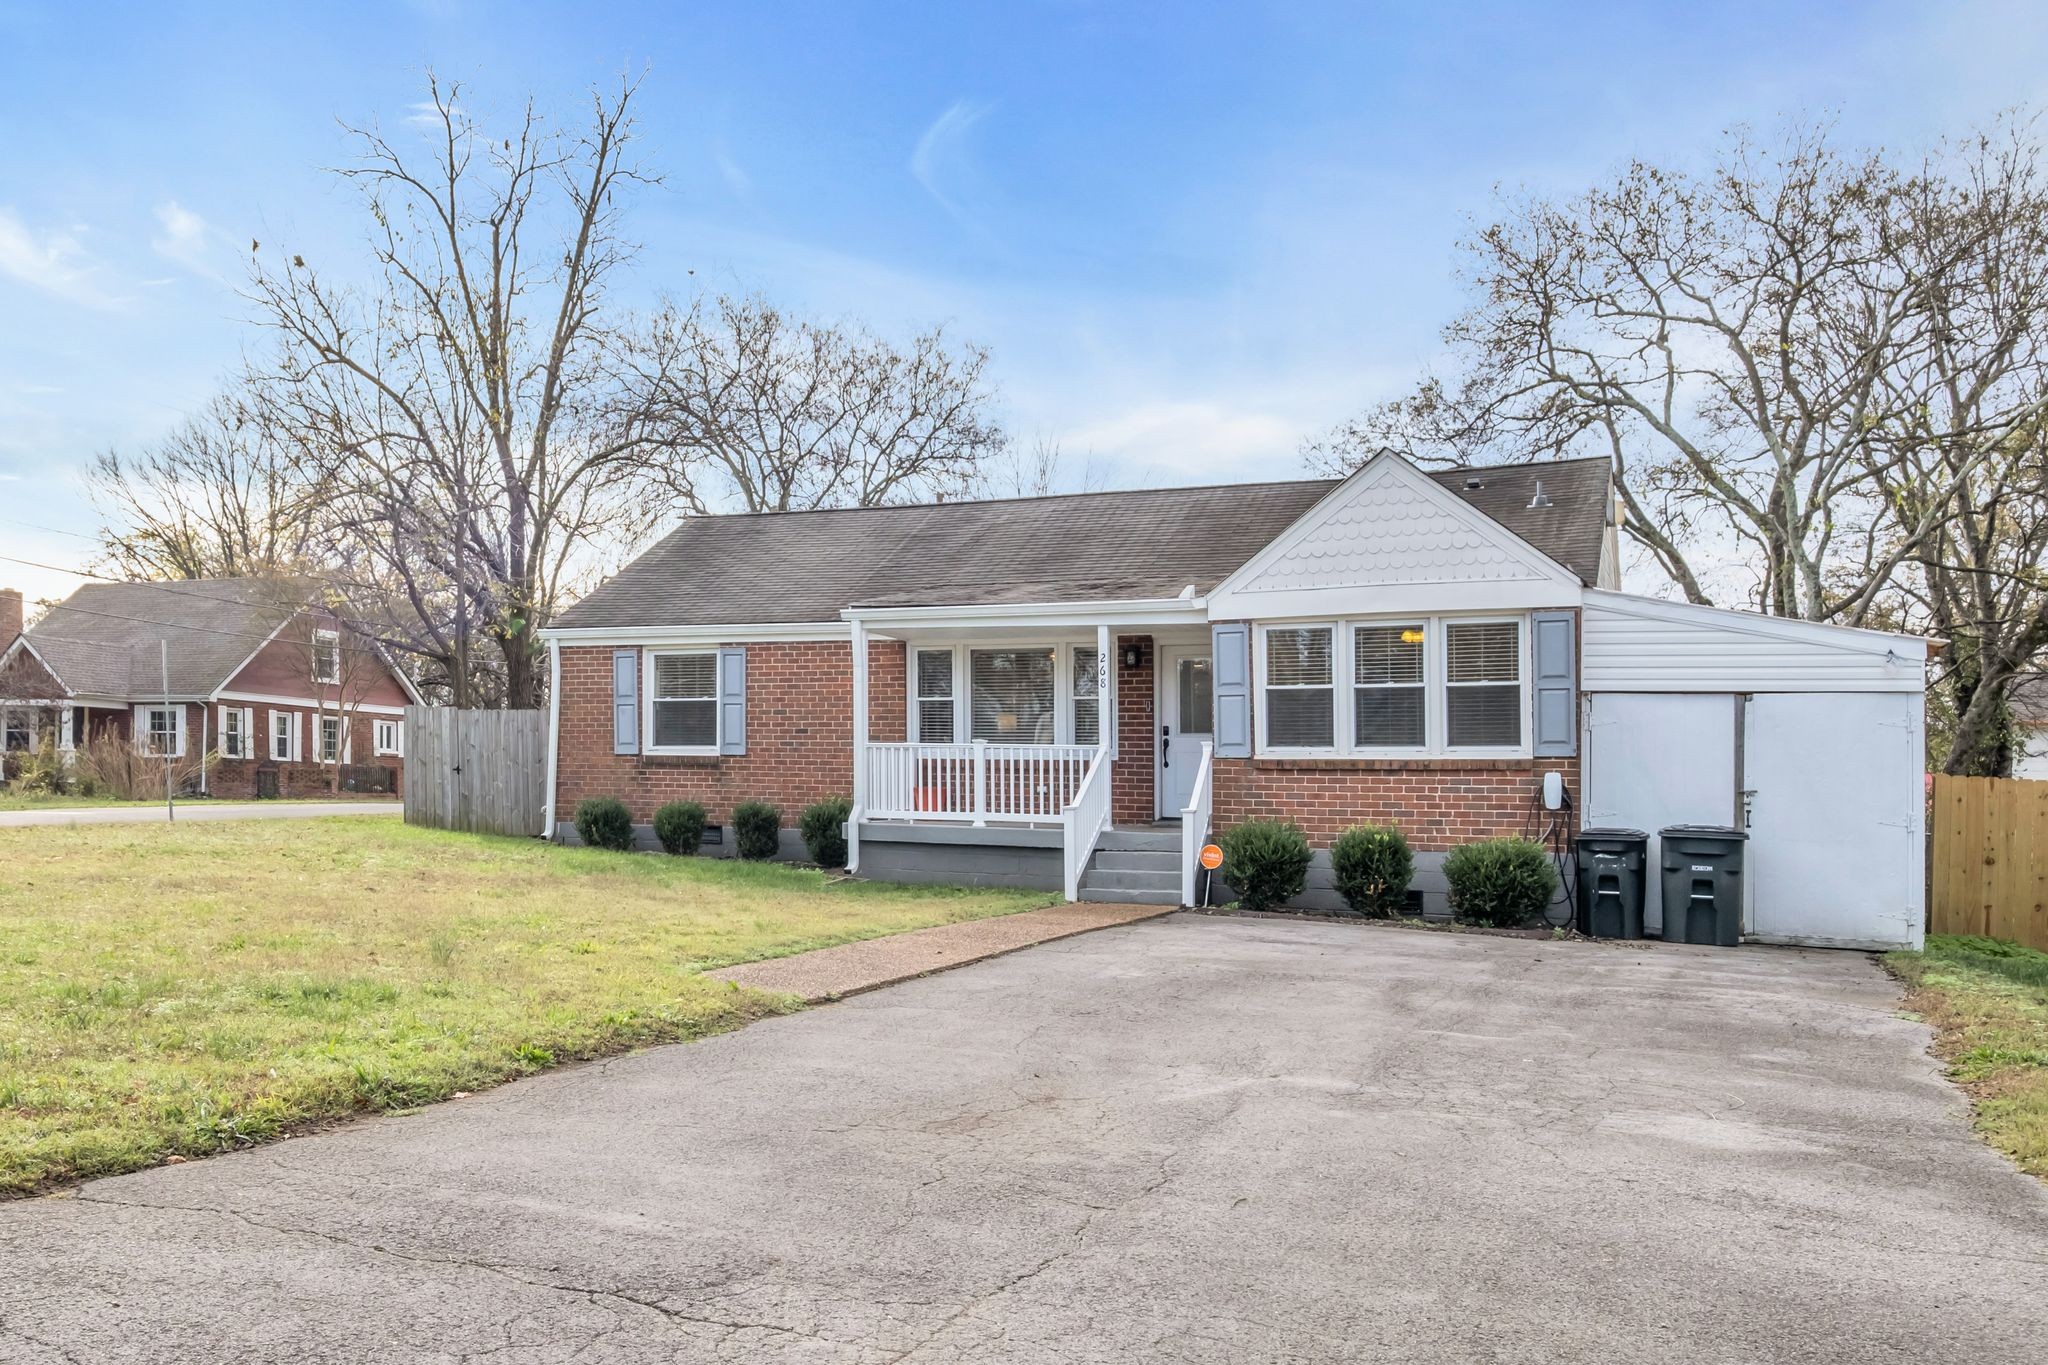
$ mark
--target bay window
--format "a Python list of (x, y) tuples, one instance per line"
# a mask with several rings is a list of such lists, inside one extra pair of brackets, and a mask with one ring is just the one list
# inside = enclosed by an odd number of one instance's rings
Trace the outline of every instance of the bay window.
[[(1527, 621), (1524, 617), (1426, 617), (1263, 627), (1258, 662), (1258, 744), (1260, 753), (1408, 757), (1455, 756), (1520, 757), (1528, 753)], [(1348, 703), (1336, 706), (1334, 678), (1347, 679)]]
[(717, 654), (713, 651), (680, 653), (658, 652), (649, 655), (650, 750), (657, 751), (717, 751)]
[(1278, 748), (1329, 748), (1335, 744), (1334, 719), (1333, 626), (1270, 628), (1265, 633), (1265, 729), (1267, 745)]

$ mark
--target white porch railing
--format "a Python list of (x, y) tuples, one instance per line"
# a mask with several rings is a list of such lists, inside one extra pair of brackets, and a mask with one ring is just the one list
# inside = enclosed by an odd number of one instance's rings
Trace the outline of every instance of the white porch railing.
[(1181, 824), (1182, 846), (1182, 905), (1195, 906), (1201, 870), (1199, 864), (1200, 851), (1205, 844), (1210, 830), (1212, 807), (1211, 778), (1213, 743), (1206, 741), (1201, 746), (1199, 762), (1188, 803), (1182, 813)]
[(1098, 753), (1090, 763), (1072, 802), (1063, 814), (1064, 878), (1065, 899), (1070, 902), (1077, 901), (1080, 881), (1100, 837), (1111, 821), (1111, 762), (1106, 751)]
[(863, 791), (856, 794), (869, 820), (967, 820), (978, 826), (992, 822), (1059, 822), (1076, 799), (1101, 750), (1095, 745), (996, 744), (977, 741), (961, 744), (881, 743), (867, 745)]

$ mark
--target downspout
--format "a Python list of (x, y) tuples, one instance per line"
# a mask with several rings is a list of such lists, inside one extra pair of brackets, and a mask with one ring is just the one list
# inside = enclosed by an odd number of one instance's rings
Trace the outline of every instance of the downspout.
[(551, 638), (548, 643), (550, 668), (548, 744), (546, 764), (546, 791), (543, 820), (544, 826), (539, 836), (552, 842), (556, 836), (556, 824), (555, 820), (561, 678), (559, 642)]
[(859, 827), (864, 814), (865, 800), (868, 729), (868, 644), (863, 622), (856, 616), (849, 621), (852, 674), (852, 762), (853, 784), (852, 800), (845, 832), (849, 875), (858, 873), (860, 856)]

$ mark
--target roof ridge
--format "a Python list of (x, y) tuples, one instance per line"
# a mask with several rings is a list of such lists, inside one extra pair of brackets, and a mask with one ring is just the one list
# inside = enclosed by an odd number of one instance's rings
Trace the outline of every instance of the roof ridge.
[(1088, 490), (1064, 493), (1018, 495), (984, 498), (962, 498), (933, 502), (898, 503), (707, 513), (683, 519), (686, 523), (693, 521), (802, 516), (819, 514), (926, 510), (939, 507), (980, 506), (1150, 494), (1190, 493), (1230, 489), (1259, 489), (1340, 483), (1342, 479), (1335, 476), (1285, 480), (1223, 481), (1201, 484)]

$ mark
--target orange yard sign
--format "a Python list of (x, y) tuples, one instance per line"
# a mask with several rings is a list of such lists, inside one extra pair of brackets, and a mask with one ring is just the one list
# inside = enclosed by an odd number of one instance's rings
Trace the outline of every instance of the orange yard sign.
[(1219, 868), (1223, 861), (1223, 852), (1219, 846), (1212, 843), (1204, 846), (1200, 852), (1199, 860), (1202, 867), (1212, 870)]

